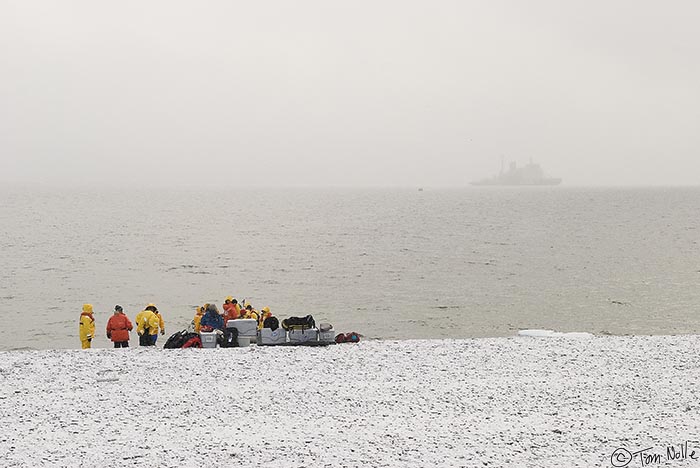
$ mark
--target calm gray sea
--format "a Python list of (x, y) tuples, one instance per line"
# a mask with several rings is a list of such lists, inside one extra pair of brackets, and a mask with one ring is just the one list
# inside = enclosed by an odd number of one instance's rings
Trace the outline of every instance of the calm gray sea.
[(313, 314), (317, 321), (330, 321), (338, 331), (357, 331), (369, 338), (383, 339), (504, 336), (526, 327), (619, 334), (700, 333), (700, 190), (688, 188), (616, 189), (483, 187), (458, 190), (290, 190), (180, 191), (43, 191), (3, 189), (0, 210), (0, 318), (0, 348), (78, 348), (78, 319), (83, 302), (95, 304), (98, 332), (95, 347), (108, 347), (103, 328), (115, 304), (121, 304), (131, 318), (149, 302), (157, 303), (165, 318), (169, 334), (188, 325), (196, 305), (208, 302), (222, 303), (226, 295), (251, 301), (258, 309), (268, 305), (278, 317)]

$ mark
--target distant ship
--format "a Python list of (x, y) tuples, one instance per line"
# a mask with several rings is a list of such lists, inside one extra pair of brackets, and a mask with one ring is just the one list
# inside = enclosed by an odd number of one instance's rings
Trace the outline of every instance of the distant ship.
[(534, 164), (531, 159), (530, 163), (521, 168), (517, 167), (515, 162), (510, 162), (509, 169), (504, 171), (502, 161), (500, 174), (491, 178), (471, 182), (470, 185), (476, 185), (483, 186), (487, 185), (492, 186), (545, 186), (558, 185), (562, 182), (562, 178), (556, 178), (546, 177), (539, 164)]

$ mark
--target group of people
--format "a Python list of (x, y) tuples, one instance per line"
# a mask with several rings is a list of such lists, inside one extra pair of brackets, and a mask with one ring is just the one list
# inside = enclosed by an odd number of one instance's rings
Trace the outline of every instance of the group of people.
[[(139, 337), (139, 345), (144, 346), (155, 346), (159, 334), (165, 334), (165, 323), (162, 316), (154, 304), (148, 304), (145, 309), (136, 316), (135, 320)], [(133, 324), (124, 312), (122, 306), (116, 304), (113, 315), (109, 319), (106, 326), (106, 335), (114, 344), (114, 348), (129, 347), (130, 333), (133, 329)], [(79, 333), (82, 349), (90, 349), (95, 334), (95, 322), (92, 304), (83, 304), (79, 325)]]
[(265, 320), (272, 316), (269, 307), (263, 307), (259, 312), (252, 307), (252, 305), (244, 300), (240, 305), (237, 300), (231, 296), (227, 296), (222, 307), (223, 311), (221, 313), (215, 304), (208, 304), (198, 307), (192, 322), (195, 332), (199, 333), (203, 327), (207, 327), (212, 330), (224, 330), (229, 320), (244, 319), (253, 319), (257, 321), (258, 325), (258, 330), (262, 328)]
[[(269, 307), (264, 307), (259, 311), (255, 310), (252, 305), (244, 300), (242, 305), (231, 296), (227, 296), (222, 307), (223, 311), (221, 313), (215, 304), (208, 304), (198, 307), (192, 322), (195, 332), (199, 333), (203, 326), (210, 330), (224, 330), (228, 320), (243, 319), (255, 319), (258, 324), (258, 328), (262, 328), (265, 319), (272, 316)], [(155, 305), (150, 303), (135, 318), (136, 327), (140, 346), (155, 346), (159, 334), (165, 335), (165, 321)], [(116, 305), (113, 314), (108, 321), (106, 327), (106, 335), (114, 344), (114, 348), (129, 347), (130, 333), (133, 329), (133, 324), (124, 312), (120, 305)], [(83, 304), (79, 322), (79, 333), (82, 349), (91, 348), (92, 341), (95, 335), (95, 322), (92, 304)]]

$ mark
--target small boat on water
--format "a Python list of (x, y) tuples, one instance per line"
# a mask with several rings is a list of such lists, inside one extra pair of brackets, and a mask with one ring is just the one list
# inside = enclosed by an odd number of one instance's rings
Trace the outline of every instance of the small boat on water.
[(558, 185), (562, 182), (562, 178), (547, 177), (539, 164), (535, 164), (531, 160), (528, 164), (522, 167), (517, 167), (516, 162), (510, 162), (509, 169), (504, 171), (502, 162), (500, 174), (491, 178), (470, 182), (471, 185), (482, 186), (553, 186)]

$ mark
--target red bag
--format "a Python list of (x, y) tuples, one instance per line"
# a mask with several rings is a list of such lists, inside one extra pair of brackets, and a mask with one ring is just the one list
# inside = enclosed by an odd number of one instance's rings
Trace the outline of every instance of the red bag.
[(201, 340), (199, 336), (195, 336), (187, 341), (182, 345), (182, 348), (201, 348), (202, 346)]
[(355, 332), (350, 332), (345, 335), (345, 342), (354, 343), (356, 343), (360, 341), (360, 335)]
[(358, 333), (354, 332), (350, 332), (345, 334), (342, 333), (338, 334), (335, 338), (335, 342), (338, 343), (358, 343), (360, 340), (360, 336)]

